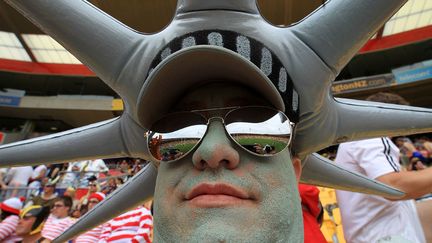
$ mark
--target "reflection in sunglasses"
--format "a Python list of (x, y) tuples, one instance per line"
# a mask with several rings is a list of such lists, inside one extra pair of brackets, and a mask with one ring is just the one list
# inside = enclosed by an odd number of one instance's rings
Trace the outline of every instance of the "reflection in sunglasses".
[[(252, 154), (260, 156), (271, 156), (280, 152), (290, 145), (294, 125), (285, 114), (272, 108), (266, 107), (241, 107), (232, 109), (223, 116), (209, 117), (202, 115), (209, 110), (173, 113), (163, 118), (154, 124), (152, 128), (155, 131), (147, 133), (148, 139), (148, 146), (151, 153), (157, 161), (174, 161), (183, 157), (192, 150), (201, 140), (205, 136), (209, 122), (216, 119), (223, 122), (227, 134), (233, 141)], [(220, 110), (227, 110), (225, 107)], [(213, 112), (218, 109), (212, 109)]]

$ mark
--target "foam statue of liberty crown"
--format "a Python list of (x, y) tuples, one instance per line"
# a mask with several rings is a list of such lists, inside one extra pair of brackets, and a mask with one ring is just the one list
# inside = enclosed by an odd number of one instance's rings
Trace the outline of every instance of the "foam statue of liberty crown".
[[(83, 0), (57, 0), (5, 0), (62, 45), (92, 70), (107, 84), (122, 97), (125, 107), (124, 113), (117, 118), (53, 135), (6, 145), (0, 147), (1, 166), (11, 166), (102, 158), (127, 157), (148, 158), (145, 136), (152, 112), (156, 112), (148, 102), (148, 80), (166, 59), (202, 45), (217, 46), (235, 54), (254, 64), (273, 84), (281, 96), (285, 111), (290, 118), (298, 121), (292, 149), (304, 160), (302, 182), (393, 197), (402, 196), (401, 192), (338, 167), (313, 152), (331, 145), (347, 141), (383, 136), (390, 136), (428, 132), (432, 131), (432, 110), (420, 108), (334, 98), (330, 91), (332, 82), (340, 71), (374, 33), (404, 4), (407, 0), (364, 0), (360, 1), (330, 0), (300, 22), (285, 28), (277, 27), (268, 23), (260, 14), (255, 0), (178, 0), (176, 13), (171, 23), (160, 32), (150, 35), (136, 32), (100, 10)], [(82, 218), (57, 240), (61, 242), (95, 226), (147, 200), (153, 193), (156, 174), (155, 168), (151, 165), (143, 170)], [(161, 97), (157, 90), (153, 90), (155, 97)], [(109, 141), (101, 146), (100, 141)]]

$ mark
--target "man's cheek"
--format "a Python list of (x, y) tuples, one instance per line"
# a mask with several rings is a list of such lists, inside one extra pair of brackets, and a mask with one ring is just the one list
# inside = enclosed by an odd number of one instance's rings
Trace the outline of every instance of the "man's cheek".
[(256, 170), (257, 166), (252, 163), (244, 163), (244, 166), (240, 166), (240, 167), (234, 170), (233, 171), (234, 175), (236, 175), (238, 177), (244, 177), (253, 174)]
[(286, 186), (285, 181), (279, 176), (275, 176), (275, 173), (265, 173), (264, 176), (266, 183), (270, 188), (278, 188)]

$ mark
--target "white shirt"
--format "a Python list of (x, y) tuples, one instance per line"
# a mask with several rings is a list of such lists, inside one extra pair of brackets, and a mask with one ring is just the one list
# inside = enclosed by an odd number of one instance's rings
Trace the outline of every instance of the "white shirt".
[(41, 172), (45, 171), (46, 173), (47, 167), (44, 165), (40, 165), (36, 167), (33, 172), (31, 178), (33, 178), (33, 179), (39, 176)]
[(6, 176), (6, 180), (4, 181), (8, 182), (8, 185), (22, 186), (26, 186), (28, 184), (29, 180), (32, 175), (34, 169), (30, 166), (23, 166), (21, 167), (14, 167), (9, 170)]
[[(68, 167), (65, 174), (62, 178), (60, 185), (67, 187), (68, 186), (74, 185), (75, 180), (76, 180), (80, 170), (81, 170), (81, 162), (70, 162), (68, 165)], [(76, 166), (77, 168), (78, 166), (78, 171), (73, 171), (72, 168)]]
[[(336, 190), (337, 198), (341, 213), (345, 237), (347, 242), (362, 243), (372, 243), (387, 236), (400, 236), (416, 243), (425, 243), (424, 235), (413, 200), (399, 201), (390, 201), (382, 197), (359, 193)], [(352, 171), (354, 171), (373, 179), (386, 174), (400, 171), (399, 156), (399, 150), (392, 142), (389, 138), (376, 138), (340, 144), (335, 162), (340, 166)]]
[(93, 175), (97, 177), (99, 177), (99, 173), (102, 172), (108, 172), (109, 170), (109, 169), (106, 165), (102, 159), (95, 159), (97, 160), (93, 160), (83, 161), (81, 169), (83, 170), (81, 171), (87, 171), (84, 176), (86, 179), (92, 176)]

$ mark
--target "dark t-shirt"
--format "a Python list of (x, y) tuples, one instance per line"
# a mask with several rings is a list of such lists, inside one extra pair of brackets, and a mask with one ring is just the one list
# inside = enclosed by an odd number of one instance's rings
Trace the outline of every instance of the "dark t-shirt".
[(50, 199), (47, 200), (42, 198), (41, 196), (37, 196), (33, 198), (32, 199), (33, 205), (49, 206), (50, 208), (53, 204), (55, 198), (56, 200), (56, 197), (54, 197)]

